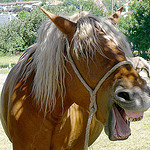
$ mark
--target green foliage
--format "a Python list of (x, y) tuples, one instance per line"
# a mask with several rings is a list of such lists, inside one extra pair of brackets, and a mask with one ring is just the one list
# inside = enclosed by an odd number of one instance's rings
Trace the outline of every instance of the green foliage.
[(149, 0), (144, 0), (140, 2), (136, 1), (131, 5), (130, 9), (132, 12), (130, 16), (130, 14), (125, 18), (123, 18), (121, 19), (119, 24), (120, 28), (122, 31), (128, 38), (131, 43), (133, 52), (134, 53), (137, 51), (139, 55), (147, 59), (149, 59), (150, 57), (150, 21), (150, 13)]
[[(30, 12), (24, 11), (20, 11), (22, 12), (18, 13), (18, 18), (14, 20), (13, 20), (7, 24), (4, 25), (0, 30), (0, 52), (7, 53), (19, 53), (21, 52), (31, 45), (36, 42), (37, 35), (37, 31), (42, 21), (48, 19), (46, 15), (39, 9), (41, 8), (36, 8)], [(75, 0), (65, 0), (65, 3), (57, 6), (43, 6), (44, 8), (52, 13), (57, 14), (73, 14), (80, 11), (80, 5), (82, 5), (82, 10), (91, 11), (91, 13), (103, 16), (103, 10), (100, 9), (96, 6), (95, 5), (92, 0), (84, 1), (86, 0), (79, 0), (78, 2)]]
[[(5, 3), (16, 2), (16, 0), (0, 0), (0, 3)], [(31, 1), (29, 0), (22, 0), (25, 1)]]
[(77, 0), (79, 1), (75, 0), (65, 0), (63, 4), (61, 5), (65, 7), (69, 10), (71, 8), (72, 8), (71, 12), (75, 12), (86, 11), (90, 11), (91, 14), (95, 14), (100, 16), (104, 16), (105, 15), (103, 9), (96, 6), (96, 5), (93, 0)]
[(5, 53), (9, 52), (13, 52), (15, 48), (17, 49), (21, 48), (24, 43), (24, 42), (20, 34), (21, 33), (17, 31), (20, 30), (21, 26), (21, 22), (20, 24), (19, 20), (15, 21), (13, 20), (10, 24), (6, 25), (5, 26), (1, 28), (0, 33), (0, 51), (4, 52)]
[(30, 13), (26, 11), (23, 11), (18, 14), (18, 19), (13, 20), (7, 24), (4, 25), (0, 30), (0, 51), (4, 53), (18, 53), (24, 50), (28, 47), (34, 43), (35, 43), (37, 35), (37, 30), (39, 26), (40, 22), (42, 22), (46, 18), (39, 8), (37, 8)]
[(118, 1), (114, 1), (113, 10), (114, 13), (116, 11), (125, 4), (124, 3), (123, 1), (119, 1), (119, 4)]
[[(0, 27), (0, 53), (17, 53), (21, 52), (31, 45), (36, 42), (37, 35), (37, 31), (42, 21), (48, 19), (46, 15), (38, 8), (36, 8), (30, 12), (24, 11), (18, 13), (18, 19), (13, 20), (7, 24), (6, 24), (2, 27)], [(127, 17), (122, 17), (119, 22), (119, 26), (122, 32), (128, 37), (129, 41), (131, 44), (133, 53), (137, 52), (138, 54), (139, 55), (145, 58), (150, 59), (150, 8), (150, 4), (149, 0), (145, 0), (141, 1), (135, 1), (132, 3), (130, 3), (130, 8), (131, 14), (128, 14)], [(99, 15), (100, 16), (105, 16), (103, 9), (97, 7), (93, 1), (94, 0), (64, 0), (64, 3), (56, 6), (42, 6), (47, 10), (51, 12), (51, 13), (64, 15), (69, 14), (73, 14), (77, 12), (79, 12), (83, 10), (86, 11), (90, 11), (90, 13)], [(107, 8), (111, 6), (111, 1), (109, 0), (105, 0), (104, 3)], [(119, 7), (115, 0), (114, 1), (115, 6), (114, 9), (116, 9)], [(123, 3), (119, 3), (120, 6)]]
[(111, 0), (102, 0), (103, 3), (107, 9), (110, 15), (111, 9)]

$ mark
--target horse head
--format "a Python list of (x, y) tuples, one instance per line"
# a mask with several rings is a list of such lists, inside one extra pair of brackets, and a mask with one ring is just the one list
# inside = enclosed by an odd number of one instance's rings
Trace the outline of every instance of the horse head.
[[(70, 88), (65, 92), (68, 92), (70, 97), (74, 100), (74, 102), (81, 106), (89, 112), (90, 99), (90, 95), (87, 87), (93, 91), (99, 82), (106, 74), (109, 71), (117, 64), (123, 61), (127, 61), (125, 56), (131, 55), (130, 47), (124, 35), (117, 30), (115, 26), (118, 23), (122, 8), (117, 11), (112, 15), (105, 20), (101, 19), (96, 16), (88, 15), (83, 16), (78, 20), (74, 21), (52, 14), (48, 12), (42, 8), (44, 12), (52, 21), (63, 34), (67, 36), (68, 42), (68, 49), (66, 53), (70, 53), (67, 56), (70, 61), (70, 58), (73, 62), (66, 64), (68, 70), (72, 77), (73, 75), (75, 80), (67, 79), (66, 85)], [(136, 121), (141, 120), (143, 116), (143, 112), (147, 110), (150, 106), (150, 92), (149, 88), (146, 83), (133, 68), (130, 64), (123, 64), (118, 67), (112, 72), (108, 76), (99, 87), (96, 92), (96, 100), (97, 110), (95, 114), (96, 119), (104, 125), (106, 134), (109, 136), (110, 140), (120, 140), (127, 139), (131, 133), (130, 126), (129, 128), (130, 121)], [(73, 65), (70, 64), (74, 62), (74, 67), (77, 69), (73, 69)], [(83, 79), (85, 81), (80, 81)], [(70, 75), (67, 76), (70, 78)], [(77, 74), (74, 72), (78, 72)], [(79, 79), (79, 75), (81, 79)]]

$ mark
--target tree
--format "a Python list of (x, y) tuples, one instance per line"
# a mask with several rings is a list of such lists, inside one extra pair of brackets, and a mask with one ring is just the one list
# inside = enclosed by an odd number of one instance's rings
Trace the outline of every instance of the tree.
[(119, 25), (122, 31), (128, 38), (130, 42), (132, 47), (133, 52), (134, 54), (136, 50), (137, 51), (139, 56), (141, 56), (147, 59), (149, 59), (150, 53), (150, 16), (150, 7), (149, 0), (144, 0), (142, 1), (135, 1), (132, 5), (131, 3), (130, 9), (132, 12), (126, 18), (122, 18)]
[(74, 12), (85, 11), (90, 11), (91, 14), (96, 14), (100, 16), (105, 16), (104, 11), (101, 7), (96, 6), (96, 5), (93, 0), (77, 0), (79, 1), (75, 0), (65, 0), (63, 4), (62, 5), (69, 8), (69, 7), (73, 6), (71, 7), (74, 8)]
[[(21, 52), (31, 45), (36, 42), (37, 35), (37, 31), (42, 21), (48, 19), (46, 15), (37, 7), (38, 8), (34, 9), (30, 12), (24, 11), (20, 11), (22, 12), (18, 13), (18, 19), (13, 20), (9, 23), (0, 28), (0, 51), (4, 53), (17, 53)], [(56, 6), (43, 6), (44, 8), (52, 13), (57, 14), (74, 14), (74, 13), (79, 11), (80, 5), (82, 5), (82, 10), (86, 10), (89, 11), (90, 9), (90, 13), (91, 13), (104, 16), (103, 15), (103, 10), (99, 8), (94, 4), (92, 0), (84, 1), (86, 0), (79, 0), (78, 2), (75, 0), (66, 0), (66, 2), (62, 5), (63, 4)]]
[(24, 50), (28, 47), (34, 43), (35, 43), (37, 35), (37, 30), (41, 22), (46, 19), (46, 17), (38, 7), (37, 9), (35, 9), (30, 13), (26, 11), (22, 11), (19, 13), (18, 14), (18, 19), (15, 19), (1, 27), (0, 34), (0, 51), (4, 53), (10, 53), (8, 52), (14, 53), (18, 53)]

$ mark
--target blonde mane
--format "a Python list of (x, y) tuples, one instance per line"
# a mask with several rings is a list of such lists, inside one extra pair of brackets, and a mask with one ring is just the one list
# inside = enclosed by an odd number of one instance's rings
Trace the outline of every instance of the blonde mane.
[[(51, 21), (47, 19), (43, 24), (39, 30), (37, 45), (32, 48), (24, 58), (19, 62), (23, 67), (25, 66), (21, 64), (25, 64), (26, 68), (22, 73), (22, 75), (28, 77), (33, 70), (35, 73), (33, 84), (33, 92), (35, 96), (36, 104), (41, 105), (41, 109), (45, 108), (45, 114), (49, 109), (50, 113), (54, 109), (56, 102), (56, 92), (58, 91), (59, 95), (63, 102), (63, 98), (65, 94), (65, 63), (67, 56), (66, 51), (70, 51), (69, 43), (65, 35), (64, 36)], [(70, 17), (69, 19), (77, 23), (77, 29), (72, 40), (73, 45), (74, 49), (73, 50), (77, 58), (79, 53), (79, 52), (83, 53), (84, 57), (89, 57), (88, 53), (85, 55), (82, 44), (87, 45), (88, 51), (94, 55), (95, 51), (100, 50), (99, 52), (103, 55), (101, 48), (98, 47), (97, 41), (99, 40), (96, 34), (96, 29), (103, 30), (108, 40), (112, 40), (117, 45), (120, 50), (124, 52), (126, 56), (131, 56), (131, 52), (130, 47), (124, 35), (117, 30), (112, 24), (105, 19), (102, 19), (98, 17), (93, 15), (89, 15), (84, 12)], [(33, 53), (32, 58), (28, 63), (27, 61), (31, 53)], [(94, 50), (91, 46), (91, 43), (94, 47)]]

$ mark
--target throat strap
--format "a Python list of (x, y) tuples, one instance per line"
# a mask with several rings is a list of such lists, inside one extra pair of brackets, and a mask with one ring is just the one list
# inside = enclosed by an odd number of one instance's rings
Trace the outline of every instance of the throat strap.
[(132, 66), (132, 63), (129, 61), (122, 61), (117, 64), (106, 73), (100, 80), (96, 86), (94, 90), (91, 88), (83, 78), (76, 66), (73, 60), (71, 54), (70, 56), (70, 52), (68, 52), (68, 57), (71, 63), (72, 67), (74, 71), (78, 77), (79, 79), (88, 91), (89, 91), (90, 95), (90, 100), (89, 111), (90, 111), (87, 124), (86, 130), (85, 141), (84, 150), (87, 150), (88, 148), (89, 134), (91, 122), (93, 115), (97, 111), (96, 96), (97, 92), (105, 80), (114, 72), (121, 66), (126, 65), (128, 64)]
[(111, 74), (117, 70), (120, 66), (129, 64), (132, 65), (130, 61), (123, 61), (121, 62), (120, 62), (117, 64), (110, 70), (106, 73), (98, 83), (94, 90), (90, 94), (91, 98), (90, 96), (90, 104), (89, 108), (90, 112), (87, 125), (86, 130), (85, 141), (84, 150), (87, 150), (88, 148), (89, 135), (90, 127), (93, 115), (94, 115), (97, 110), (96, 97), (97, 92), (103, 83)]

